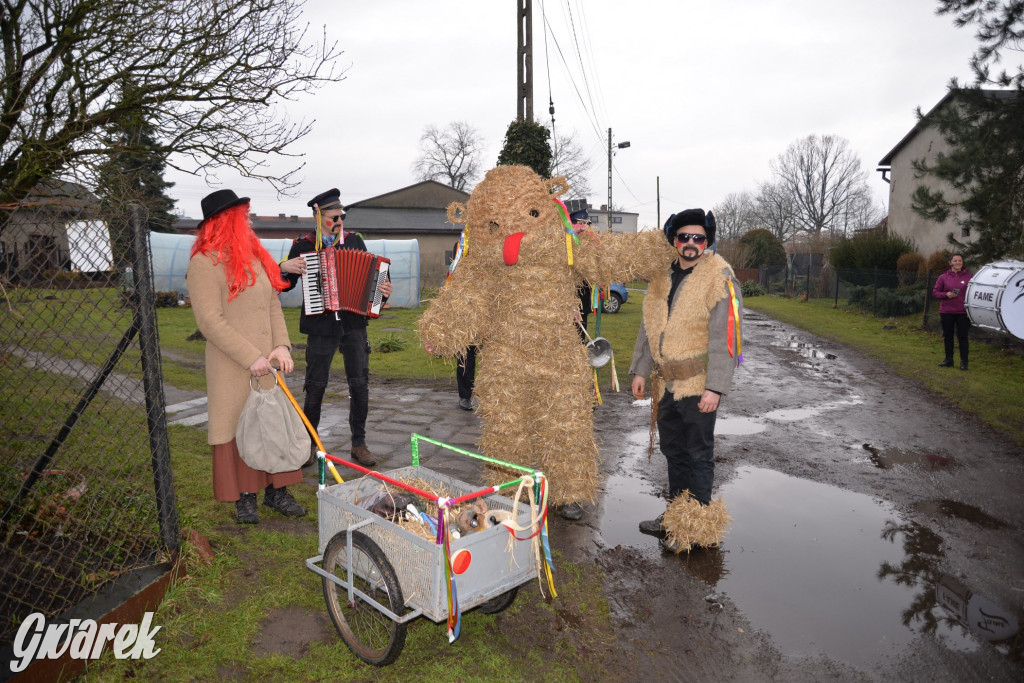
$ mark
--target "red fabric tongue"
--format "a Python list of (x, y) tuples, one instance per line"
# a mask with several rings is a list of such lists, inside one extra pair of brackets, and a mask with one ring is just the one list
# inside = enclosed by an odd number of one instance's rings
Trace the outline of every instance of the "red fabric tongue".
[(510, 235), (505, 239), (503, 251), (503, 258), (505, 263), (510, 266), (516, 264), (518, 260), (521, 240), (525, 236), (525, 232), (519, 232)]

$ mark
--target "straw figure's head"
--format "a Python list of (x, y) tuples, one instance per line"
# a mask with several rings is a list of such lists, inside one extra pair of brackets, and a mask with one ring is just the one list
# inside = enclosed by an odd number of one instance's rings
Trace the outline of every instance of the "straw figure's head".
[(568, 190), (564, 177), (544, 180), (527, 166), (504, 165), (490, 170), (475, 188), (466, 204), (454, 203), (447, 207), (450, 222), (465, 224), (469, 248), (466, 255), (478, 264), (498, 268), (507, 268), (525, 265), (546, 267), (566, 263), (564, 229), (554, 198)]

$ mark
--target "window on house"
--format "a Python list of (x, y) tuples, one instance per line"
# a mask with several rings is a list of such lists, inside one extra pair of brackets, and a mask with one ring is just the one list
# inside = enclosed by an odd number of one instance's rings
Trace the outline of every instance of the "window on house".
[(590, 219), (594, 225), (600, 223), (600, 218), (602, 218), (598, 215), (592, 215), (591, 214)]
[(446, 250), (445, 253), (445, 263), (450, 265), (454, 258), (454, 250)]
[(961, 236), (965, 238), (970, 237), (970, 228), (968, 227), (962, 227), (961, 232)]
[(614, 217), (613, 218), (613, 222), (621, 224), (622, 222), (622, 217), (620, 216), (616, 216)]

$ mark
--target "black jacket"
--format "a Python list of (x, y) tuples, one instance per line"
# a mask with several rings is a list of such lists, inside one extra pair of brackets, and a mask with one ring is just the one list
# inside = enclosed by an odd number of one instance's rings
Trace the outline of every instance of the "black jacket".
[[(330, 336), (339, 336), (343, 330), (367, 327), (367, 317), (354, 313), (343, 311), (337, 313), (329, 311), (319, 315), (307, 316), (303, 307), (300, 316), (300, 332), (307, 335)], [(315, 250), (316, 233), (310, 233), (294, 241), (287, 258), (290, 259)], [(344, 231), (344, 244), (337, 244), (327, 248), (367, 251), (364, 241), (358, 234)], [(283, 291), (289, 291), (298, 283), (300, 275), (281, 273), (288, 280), (289, 286)]]

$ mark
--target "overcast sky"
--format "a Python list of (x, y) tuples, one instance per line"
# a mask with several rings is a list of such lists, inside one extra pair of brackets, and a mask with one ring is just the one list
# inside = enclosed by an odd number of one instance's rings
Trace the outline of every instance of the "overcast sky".
[[(968, 60), (975, 46), (972, 29), (955, 29), (949, 17), (936, 17), (934, 0), (636, 0), (627, 3), (604, 0), (534, 0), (534, 119), (548, 124), (548, 88), (554, 101), (556, 135), (574, 133), (593, 162), (590, 202), (597, 207), (607, 202), (607, 131), (611, 126), (615, 143), (630, 141), (630, 148), (616, 151), (612, 202), (639, 215), (641, 227), (657, 224), (656, 178), (660, 177), (662, 219), (683, 208), (710, 208), (731, 192), (754, 189), (770, 177), (769, 162), (795, 140), (813, 133), (844, 136), (859, 156), (880, 205), (885, 206), (888, 187), (875, 170), (877, 163), (914, 125), (917, 105), (927, 110), (941, 98), (951, 77), (969, 80)], [(516, 0), (378, 0), (374, 2), (309, 1), (304, 16), (315, 29), (324, 25), (343, 51), (344, 79), (289, 107), (290, 116), (315, 121), (312, 134), (292, 149), (304, 155), (303, 180), (295, 197), (279, 197), (271, 186), (221, 172), (218, 186), (204, 178), (168, 172), (179, 212), (199, 217), (199, 199), (210, 191), (226, 186), (252, 198), (252, 209), (261, 215), (307, 214), (306, 200), (334, 186), (347, 204), (416, 183), (412, 169), (424, 127), (465, 120), (479, 131), (486, 143), (482, 167), (493, 168), (508, 124), (516, 117)]]

